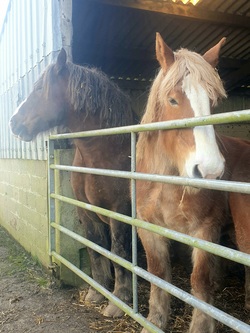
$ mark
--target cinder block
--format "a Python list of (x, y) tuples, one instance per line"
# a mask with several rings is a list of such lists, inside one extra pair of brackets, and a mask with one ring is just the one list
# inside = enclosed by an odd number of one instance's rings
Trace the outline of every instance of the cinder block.
[[(43, 161), (2, 159), (0, 162), (0, 206), (5, 208), (0, 210), (0, 224), (27, 250), (45, 266), (49, 266), (50, 260), (48, 252), (48, 234), (49, 230), (48, 221), (48, 197), (47, 174), (47, 162)], [(80, 252), (82, 253), (83, 245), (57, 232), (56, 241), (56, 248), (59, 253), (78, 267), (80, 268), (83, 261), (88, 263), (88, 257), (80, 258)], [(57, 222), (75, 232), (81, 234), (83, 233), (82, 228), (79, 224), (75, 206), (57, 202)], [(59, 193), (73, 198), (73, 196), (70, 184), (70, 172), (57, 172), (56, 179), (56, 187)], [(82, 285), (83, 281), (67, 268), (63, 265), (61, 268), (61, 278), (66, 284), (75, 285)], [(73, 158), (73, 150), (60, 150), (56, 151), (57, 163), (71, 165)], [(85, 272), (89, 272), (88, 267), (84, 267)]]

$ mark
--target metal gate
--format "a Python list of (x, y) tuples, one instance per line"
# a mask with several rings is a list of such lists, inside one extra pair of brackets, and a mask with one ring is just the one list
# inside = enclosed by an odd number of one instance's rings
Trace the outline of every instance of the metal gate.
[[(199, 239), (140, 220), (136, 218), (136, 180), (145, 180), (197, 187), (216, 190), (237, 192), (250, 194), (250, 184), (246, 183), (217, 180), (192, 179), (183, 177), (154, 175), (137, 173), (135, 168), (136, 146), (136, 134), (143, 131), (164, 130), (179, 128), (185, 128), (204, 125), (232, 123), (246, 121), (250, 121), (250, 110), (240, 111), (214, 115), (207, 117), (192, 118), (179, 120), (115, 128), (66, 134), (51, 135), (49, 139), (49, 212), (50, 230), (49, 255), (63, 264), (111, 301), (144, 327), (151, 332), (163, 333), (164, 332), (148, 321), (138, 311), (137, 277), (138, 276), (154, 284), (174, 296), (206, 313), (212, 317), (238, 332), (245, 333), (250, 333), (250, 326), (228, 314), (196, 298), (190, 294), (151, 274), (137, 265), (137, 237), (136, 228), (140, 227), (168, 238), (203, 250), (238, 263), (250, 266), (250, 255)], [(55, 140), (111, 135), (125, 133), (131, 133), (131, 172), (60, 165), (54, 163)], [(55, 191), (55, 170), (64, 171), (71, 171), (131, 179), (131, 190), (132, 216), (127, 216), (114, 212), (61, 195)], [(122, 223), (126, 223), (132, 226), (132, 262), (129, 262), (55, 222), (55, 201), (64, 202), (106, 216), (114, 218)], [(133, 308), (127, 305), (62, 256), (56, 252), (55, 239), (57, 232), (65, 234), (86, 246), (89, 247), (132, 272), (133, 278)]]

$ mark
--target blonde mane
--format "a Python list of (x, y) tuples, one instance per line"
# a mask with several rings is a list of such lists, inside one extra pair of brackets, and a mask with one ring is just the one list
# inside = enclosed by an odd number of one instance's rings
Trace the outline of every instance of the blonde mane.
[(160, 110), (166, 101), (166, 99), (170, 92), (177, 84), (181, 83), (186, 76), (190, 75), (194, 84), (200, 84), (206, 91), (211, 101), (213, 106), (217, 105), (218, 98), (222, 98), (227, 96), (221, 80), (216, 70), (200, 55), (194, 52), (192, 52), (186, 49), (181, 49), (175, 53), (175, 61), (165, 74), (162, 69), (158, 73), (151, 88), (145, 113), (142, 119), (142, 123), (147, 123), (160, 121)]

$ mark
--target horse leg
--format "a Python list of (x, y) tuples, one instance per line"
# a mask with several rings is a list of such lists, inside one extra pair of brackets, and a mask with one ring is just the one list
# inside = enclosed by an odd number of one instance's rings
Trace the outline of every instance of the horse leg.
[[(131, 226), (115, 220), (111, 219), (110, 223), (111, 239), (111, 252), (131, 262), (131, 243), (132, 231)], [(115, 278), (115, 282), (113, 294), (121, 300), (127, 303), (131, 302), (132, 298), (132, 277), (131, 272), (126, 269), (118, 264), (114, 263)], [(118, 317), (123, 316), (124, 312), (114, 304), (110, 302), (103, 312), (104, 315), (110, 317)]]
[[(235, 228), (236, 242), (238, 247), (240, 251), (250, 254), (250, 195), (238, 193), (230, 193), (229, 198), (230, 208)], [(245, 266), (245, 308), (250, 310), (250, 267)]]
[[(149, 272), (166, 281), (170, 282), (171, 278), (171, 271), (169, 251), (169, 244), (168, 240), (164, 237), (158, 235), (147, 231), (143, 229), (139, 229), (138, 232), (145, 250), (147, 259), (147, 268)], [(149, 313), (147, 319), (161, 329), (165, 329), (168, 321), (170, 305), (170, 295), (164, 291), (160, 288), (151, 283), (150, 295), (149, 304)], [(140, 333), (148, 333), (147, 329), (144, 328)]]
[[(193, 264), (193, 270), (191, 276), (191, 280), (192, 294), (196, 297), (212, 305), (213, 301), (214, 294), (216, 287), (216, 268), (217, 258), (213, 255), (205, 251), (195, 248), (194, 247), (192, 256)], [(215, 322), (213, 318), (198, 309), (194, 308), (193, 312), (192, 319), (189, 330), (189, 333), (215, 333)], [(210, 241), (218, 240), (219, 232), (213, 226), (209, 225), (209, 230), (202, 230), (194, 235), (196, 237)], [(211, 232), (214, 228), (214, 237), (212, 237)]]
[[(85, 235), (87, 239), (107, 249), (110, 249), (109, 226), (102, 222), (99, 218), (95, 213), (89, 212), (79, 209), (78, 213), (83, 224), (85, 228)], [(112, 276), (110, 264), (110, 260), (88, 247), (88, 252), (90, 259), (91, 267), (91, 271), (93, 279), (107, 289), (109, 288), (112, 280)], [(102, 302), (104, 300), (104, 296), (94, 289), (95, 288), (90, 287), (87, 294), (85, 298), (86, 301), (98, 303)]]

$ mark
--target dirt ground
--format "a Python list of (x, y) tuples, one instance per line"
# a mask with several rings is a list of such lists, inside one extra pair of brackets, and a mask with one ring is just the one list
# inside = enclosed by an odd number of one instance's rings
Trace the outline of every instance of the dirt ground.
[[(100, 306), (86, 305), (82, 300), (82, 296), (85, 291), (81, 291), (71, 288), (61, 288), (32, 258), (0, 227), (0, 333), (7, 333), (11, 332), (20, 333), (66, 333), (70, 332), (81, 333), (90, 333), (94, 332), (105, 333), (137, 333), (141, 332), (141, 326), (126, 316), (121, 319), (110, 319), (102, 316), (101, 312), (104, 304)], [(250, 316), (244, 309), (244, 284), (242, 280), (242, 268), (236, 267), (235, 272), (230, 278), (225, 278), (223, 287), (216, 297), (216, 306), (242, 320), (250, 324)], [(172, 310), (169, 328), (166, 332), (181, 333), (186, 332), (191, 314), (192, 308), (173, 298), (172, 305)], [(173, 270), (173, 282), (184, 289), (189, 291), (188, 273), (177, 265)], [(140, 311), (146, 316), (149, 286), (144, 283), (139, 283), (139, 297)], [(217, 328), (217, 333), (228, 333), (234, 331), (218, 323)]]
[(121, 320), (111, 320), (101, 315), (102, 306), (96, 307), (82, 303), (81, 298), (83, 292), (72, 288), (62, 288), (36, 263), (32, 259), (1, 227), (0, 229), (0, 333), (7, 333), (11, 332), (20, 333), (67, 333), (71, 332), (78, 333), (90, 333), (98, 332), (102, 333), (115, 332), (140, 332), (139, 325), (134, 322), (129, 318)]

